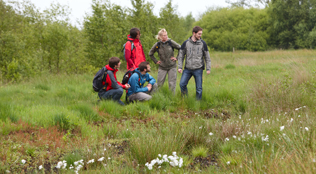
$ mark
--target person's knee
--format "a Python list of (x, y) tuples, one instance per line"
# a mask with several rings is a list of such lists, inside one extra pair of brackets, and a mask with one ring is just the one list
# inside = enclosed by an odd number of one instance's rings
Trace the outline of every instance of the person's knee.
[(123, 94), (124, 91), (123, 88), (119, 88), (118, 90), (118, 94)]

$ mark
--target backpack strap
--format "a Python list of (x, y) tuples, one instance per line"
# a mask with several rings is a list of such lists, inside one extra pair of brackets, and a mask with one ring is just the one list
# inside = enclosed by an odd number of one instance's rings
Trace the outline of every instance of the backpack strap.
[(139, 76), (138, 83), (141, 87), (141, 85), (140, 81), (141, 75), (139, 72), (135, 71), (138, 75)]
[(172, 39), (168, 40), (168, 42), (170, 46), (170, 48), (171, 46), (174, 52), (174, 46), (173, 48), (171, 40)]

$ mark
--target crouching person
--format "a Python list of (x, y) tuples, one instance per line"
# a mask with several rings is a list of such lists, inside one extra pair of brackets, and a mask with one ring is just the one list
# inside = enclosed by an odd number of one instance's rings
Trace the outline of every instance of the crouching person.
[(128, 84), (123, 85), (119, 82), (117, 80), (116, 73), (120, 67), (121, 63), (119, 58), (117, 57), (111, 57), (109, 60), (109, 64), (105, 66), (107, 70), (107, 74), (105, 82), (106, 86), (106, 87), (100, 90), (98, 94), (101, 100), (104, 100), (111, 99), (117, 102), (121, 105), (125, 105), (124, 104), (120, 99), (123, 94), (123, 89), (127, 90), (128, 89), (130, 88), (130, 85)]
[[(152, 98), (151, 94), (158, 88), (158, 84), (157, 86), (156, 81), (148, 72), (150, 72), (150, 67), (149, 62), (141, 62), (138, 67), (130, 78), (128, 82), (128, 83), (130, 86), (127, 95), (130, 102), (137, 101), (146, 101), (151, 99)], [(148, 84), (148, 85), (144, 87), (143, 85), (146, 83), (147, 80)]]

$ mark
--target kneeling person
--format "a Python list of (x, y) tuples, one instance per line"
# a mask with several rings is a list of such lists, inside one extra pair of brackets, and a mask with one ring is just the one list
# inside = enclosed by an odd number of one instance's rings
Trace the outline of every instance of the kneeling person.
[(103, 85), (107, 85), (105, 89), (101, 89), (98, 94), (101, 100), (104, 99), (111, 99), (118, 102), (119, 104), (124, 105), (124, 104), (120, 99), (123, 94), (123, 89), (127, 90), (128, 89), (130, 88), (130, 85), (128, 84), (123, 85), (119, 82), (117, 81), (116, 74), (119, 68), (121, 63), (119, 58), (117, 57), (111, 57), (109, 60), (109, 64), (105, 66), (107, 70), (107, 74), (105, 82)]
[[(128, 83), (130, 86), (127, 95), (129, 97), (129, 101), (146, 101), (151, 99), (153, 97), (149, 94), (151, 94), (156, 90), (158, 86), (157, 87), (156, 80), (147, 72), (150, 72), (150, 67), (149, 62), (142, 62), (139, 64), (139, 68), (135, 69), (135, 73), (131, 76), (128, 82)], [(146, 83), (147, 80), (148, 84), (148, 85), (144, 87), (143, 85)]]

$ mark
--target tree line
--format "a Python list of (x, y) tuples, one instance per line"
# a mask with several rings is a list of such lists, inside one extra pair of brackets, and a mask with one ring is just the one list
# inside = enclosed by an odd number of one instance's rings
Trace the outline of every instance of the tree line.
[[(0, 0), (0, 82), (18, 81), (46, 73), (56, 74), (61, 73), (73, 74), (80, 73), (93, 73), (107, 62), (110, 57), (115, 56), (119, 57), (123, 60), (122, 46), (126, 41), (130, 28), (137, 27), (141, 30), (141, 41), (146, 55), (152, 46), (157, 41), (155, 36), (162, 27), (168, 31), (168, 36), (180, 44), (189, 37), (193, 26), (198, 25), (203, 28), (203, 38), (211, 50), (220, 51), (230, 51), (234, 48), (238, 50), (261, 51), (272, 49), (287, 49), (314, 48), (316, 44), (316, 35), (315, 22), (316, 11), (315, 6), (316, 0), (275, 0), (269, 1), (253, 0), (239, 0), (231, 2), (231, 7), (223, 8), (210, 8), (196, 20), (191, 14), (181, 17), (171, 0), (161, 9), (158, 16), (153, 13), (154, 5), (144, 0), (131, 0), (133, 8), (125, 8), (107, 0), (92, 0), (92, 14), (84, 16), (83, 27), (79, 28), (71, 24), (69, 18), (70, 12), (69, 7), (61, 5), (57, 3), (53, 4), (47, 9), (41, 12), (31, 3), (27, 1), (21, 2), (7, 2)], [(251, 1), (264, 4), (264, 8), (253, 7)]]

